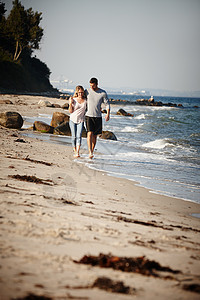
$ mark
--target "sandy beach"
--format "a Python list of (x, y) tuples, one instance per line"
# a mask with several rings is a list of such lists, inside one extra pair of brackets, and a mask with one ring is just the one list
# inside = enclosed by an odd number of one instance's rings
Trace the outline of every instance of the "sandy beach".
[[(112, 177), (104, 173), (90, 169), (73, 159), (72, 147), (41, 141), (40, 133), (36, 133), (36, 139), (22, 135), (30, 130), (26, 129), (17, 130), (0, 127), (1, 146), (0, 151), (0, 176), (1, 180), (0, 193), (1, 221), (0, 242), (1, 246), (0, 267), (0, 299), (116, 299), (149, 299), (200, 299), (200, 219), (191, 215), (200, 212), (200, 204), (159, 195), (139, 186), (128, 180)], [(23, 116), (38, 116), (38, 114), (52, 114), (56, 111), (69, 112), (60, 108), (38, 107), (39, 100), (47, 100), (55, 104), (65, 104), (66, 100), (36, 96), (16, 95), (0, 95), (0, 100), (10, 100), (13, 104), (0, 104), (0, 112), (9, 111), (16, 111)], [(131, 259), (140, 261), (142, 266), (133, 268)]]

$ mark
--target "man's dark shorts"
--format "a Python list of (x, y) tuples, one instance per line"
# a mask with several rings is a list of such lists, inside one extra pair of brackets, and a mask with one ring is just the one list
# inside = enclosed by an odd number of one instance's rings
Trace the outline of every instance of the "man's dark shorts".
[(93, 132), (94, 135), (102, 134), (102, 117), (92, 117), (86, 116), (85, 119), (87, 132)]

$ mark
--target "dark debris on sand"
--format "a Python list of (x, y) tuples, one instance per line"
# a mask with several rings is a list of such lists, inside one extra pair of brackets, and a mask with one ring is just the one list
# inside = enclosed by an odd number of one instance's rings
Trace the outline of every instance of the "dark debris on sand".
[[(86, 255), (79, 260), (81, 261), (74, 261), (75, 263), (84, 264), (88, 264), (94, 266), (98, 266), (104, 268), (111, 268), (115, 270), (120, 270), (126, 272), (130, 272), (139, 273), (148, 276), (160, 277), (157, 271), (167, 272), (175, 274), (180, 273), (182, 273), (180, 271), (171, 269), (172, 268), (161, 266), (158, 262), (149, 260), (144, 257), (146, 256), (137, 257), (133, 258), (129, 257), (121, 257), (109, 255), (101, 254), (98, 255), (100, 256), (88, 256)], [(169, 275), (166, 279), (172, 279)]]
[(105, 277), (98, 277), (93, 284), (92, 287), (96, 287), (100, 289), (102, 289), (109, 292), (115, 293), (130, 294), (134, 294), (136, 290), (133, 288), (128, 287), (130, 286), (125, 286), (123, 282), (121, 281), (114, 281), (109, 278)]
[[(38, 184), (52, 185), (50, 183), (46, 182), (46, 180), (41, 179), (35, 176), (22, 175), (16, 174), (18, 175), (8, 175), (8, 177), (16, 179), (22, 181), (32, 182)], [(48, 181), (50, 181), (49, 179)]]
[(108, 292), (125, 294), (129, 295), (136, 294), (136, 289), (131, 287), (127, 286), (124, 285), (123, 281), (115, 281), (107, 277), (103, 276), (101, 276), (96, 279), (93, 284), (84, 286), (64, 286), (68, 289), (79, 289), (77, 290), (84, 289), (89, 289), (98, 288), (104, 290)]
[(200, 284), (192, 283), (194, 284), (184, 284), (183, 287), (184, 290), (193, 292), (200, 293)]
[(54, 163), (50, 163), (43, 161), (37, 160), (29, 158), (28, 156), (24, 158), (14, 157), (10, 156), (6, 156), (7, 158), (14, 159), (20, 159), (28, 161), (35, 163), (42, 164), (48, 166), (52, 166), (53, 164)]
[(52, 300), (52, 298), (45, 296), (41, 296), (30, 293), (31, 294), (26, 295), (28, 296), (17, 298), (12, 298), (12, 300)]
[(145, 222), (146, 221), (137, 220), (120, 216), (117, 216), (117, 221), (122, 221), (127, 223), (131, 223), (146, 226), (148, 226), (160, 228), (165, 230), (169, 230), (173, 231), (175, 227), (183, 231), (189, 231), (200, 232), (200, 230), (195, 228), (182, 226), (180, 225), (163, 225), (161, 221), (161, 223), (158, 223), (155, 221), (154, 220)]

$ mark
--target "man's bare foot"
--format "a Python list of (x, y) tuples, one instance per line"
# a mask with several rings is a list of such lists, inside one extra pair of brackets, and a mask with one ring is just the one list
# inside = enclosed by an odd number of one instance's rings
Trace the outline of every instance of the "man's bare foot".
[(89, 157), (91, 160), (94, 156), (93, 153), (89, 153)]

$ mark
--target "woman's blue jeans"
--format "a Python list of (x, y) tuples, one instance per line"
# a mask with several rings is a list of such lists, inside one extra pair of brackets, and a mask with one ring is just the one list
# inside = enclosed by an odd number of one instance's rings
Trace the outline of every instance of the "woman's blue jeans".
[(80, 146), (81, 146), (82, 134), (84, 122), (79, 123), (77, 124), (70, 120), (69, 123), (69, 124), (71, 131), (72, 139), (72, 143), (73, 147)]

